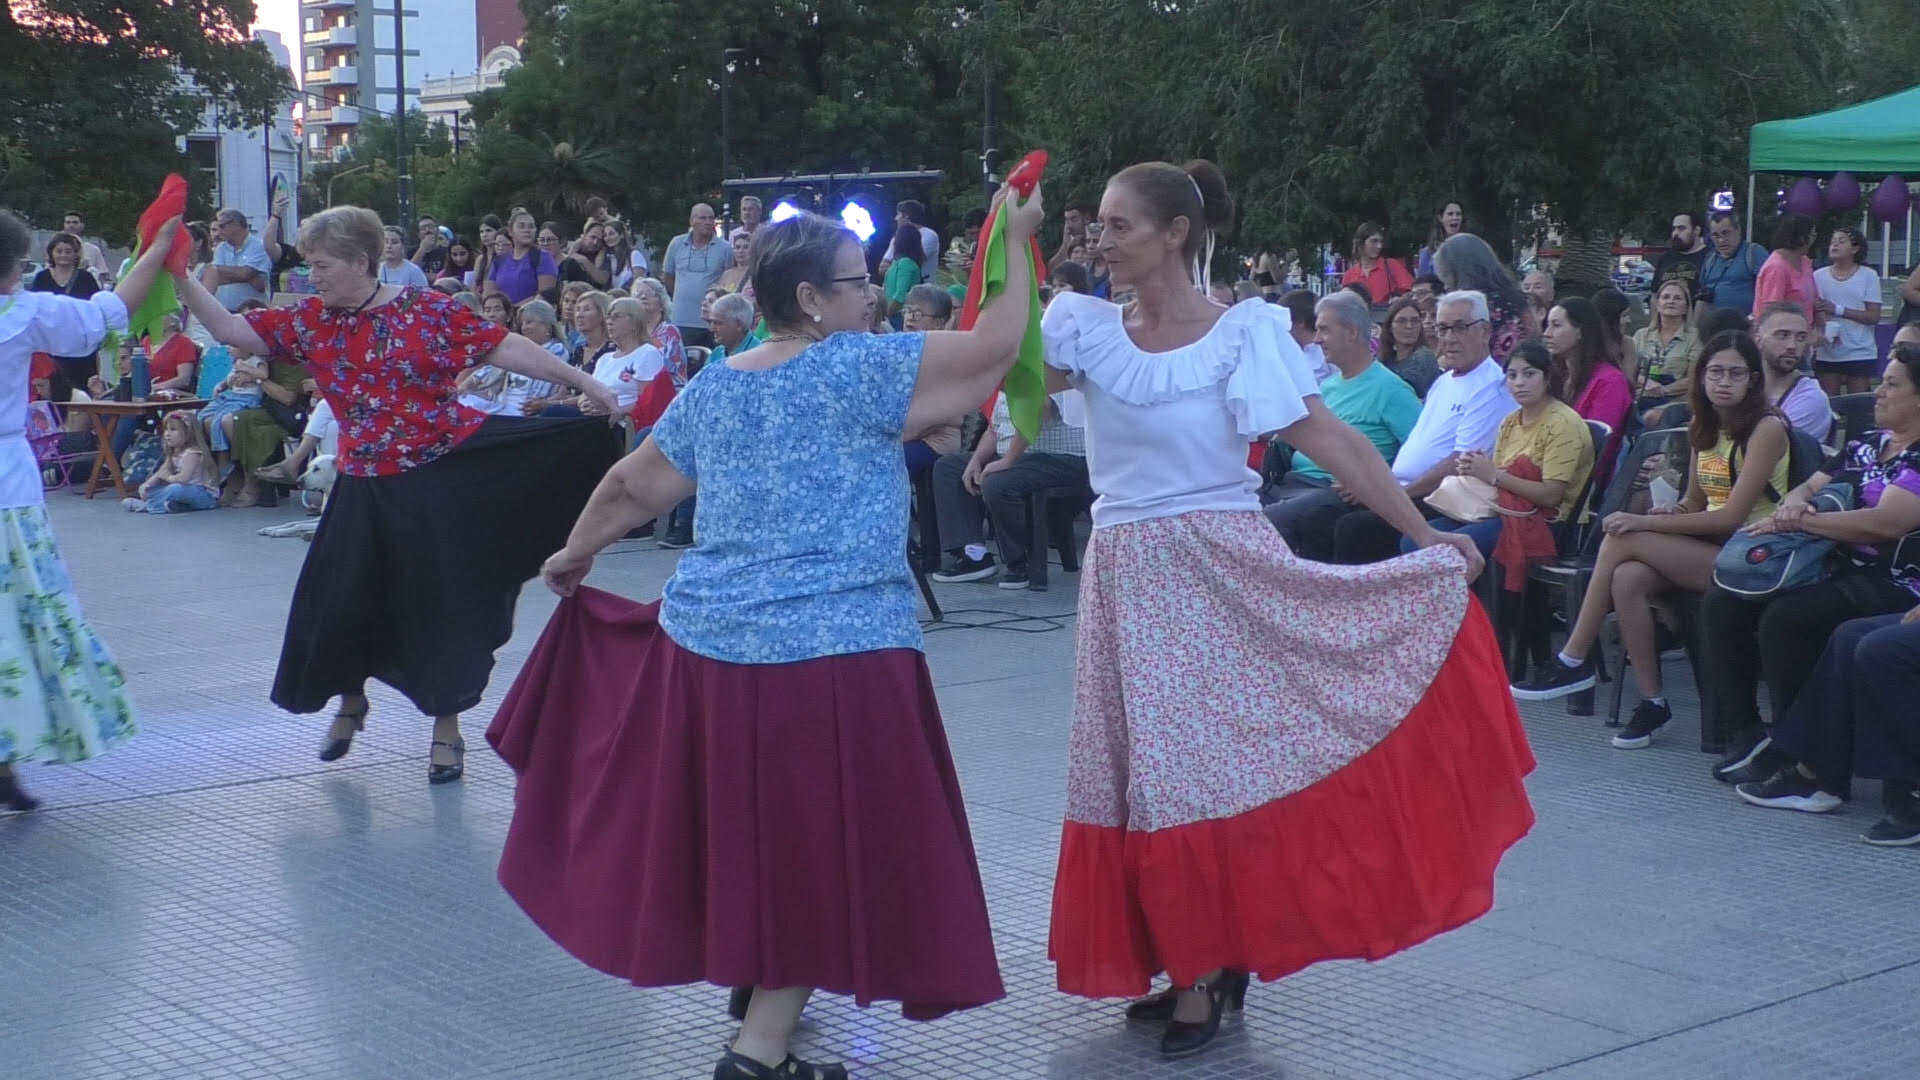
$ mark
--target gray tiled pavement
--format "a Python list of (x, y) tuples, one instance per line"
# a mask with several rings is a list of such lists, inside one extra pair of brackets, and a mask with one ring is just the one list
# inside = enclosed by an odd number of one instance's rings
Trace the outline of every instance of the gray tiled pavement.
[[(113, 754), (83, 766), (23, 770), (48, 810), (0, 820), (0, 1076), (22, 1080), (280, 1078), (645, 1078), (704, 1078), (729, 1028), (717, 989), (638, 990), (583, 968), (534, 930), (493, 882), (493, 869), (511, 809), (511, 776), (476, 737), (553, 605), (541, 589), (529, 589), (490, 701), (467, 725), (473, 752), (464, 784), (430, 790), (423, 779), (427, 727), (390, 694), (376, 694), (372, 724), (351, 755), (329, 767), (313, 758), (323, 721), (281, 716), (265, 700), (287, 598), (305, 544), (253, 535), (287, 511), (226, 511), (156, 520), (56, 493), (52, 511), (89, 612), (130, 673), (146, 730)], [(1613, 751), (1598, 721), (1569, 719), (1556, 705), (1526, 708), (1540, 767), (1531, 783), (1540, 823), (1501, 868), (1497, 909), (1479, 923), (1379, 964), (1333, 963), (1251, 992), (1247, 1014), (1213, 1053), (1173, 1065), (1156, 1061), (1152, 1032), (1127, 1029), (1113, 1004), (1054, 993), (1044, 942), (1071, 687), (1073, 576), (1057, 575), (1051, 594), (1011, 593), (976, 585), (941, 588), (954, 623), (1016, 622), (942, 628), (929, 637), (930, 656), (973, 821), (1010, 999), (930, 1026), (823, 998), (807, 1014), (806, 1046), (849, 1059), (861, 1080), (1068, 1078), (1670, 1078), (1920, 1076), (1920, 855), (1858, 844), (1877, 794), (1831, 818), (1747, 808), (1706, 778), (1684, 689), (1674, 730), (1648, 751)], [(632, 596), (654, 595), (675, 556), (629, 544), (604, 559), (595, 582)]]

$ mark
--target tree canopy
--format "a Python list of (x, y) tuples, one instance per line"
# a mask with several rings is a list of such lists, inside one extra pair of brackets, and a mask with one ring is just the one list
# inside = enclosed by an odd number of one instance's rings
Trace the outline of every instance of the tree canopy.
[[(194, 128), (210, 98), (230, 125), (262, 125), (290, 86), (289, 76), (262, 44), (247, 38), (255, 7), (250, 0), (9, 0), (0, 11), (0, 125), (0, 189), (6, 203), (36, 219), (56, 219), (66, 208), (80, 209), (103, 235), (126, 237), (169, 171), (199, 178), (174, 141)], [(182, 74), (192, 79), (197, 91), (181, 83)]]

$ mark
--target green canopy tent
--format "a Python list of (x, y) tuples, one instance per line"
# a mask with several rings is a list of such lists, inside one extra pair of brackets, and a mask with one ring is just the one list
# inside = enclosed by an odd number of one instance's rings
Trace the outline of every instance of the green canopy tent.
[(1758, 173), (1828, 173), (1844, 171), (1872, 177), (1891, 174), (1920, 175), (1920, 85), (1895, 94), (1817, 114), (1758, 123), (1750, 130), (1747, 229), (1751, 236), (1754, 201), (1754, 176)]

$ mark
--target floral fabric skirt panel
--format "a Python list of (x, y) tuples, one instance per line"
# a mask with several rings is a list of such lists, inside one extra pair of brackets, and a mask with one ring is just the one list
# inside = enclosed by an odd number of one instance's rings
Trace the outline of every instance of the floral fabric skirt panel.
[(136, 731), (121, 671), (96, 633), (86, 624), (43, 505), (0, 509), (0, 763), (31, 760), (77, 762), (96, 756)]
[(1522, 780), (1534, 764), (1488, 622), (1468, 594), (1456, 553), (1438, 548), (1367, 566), (1333, 566), (1298, 559), (1260, 513), (1198, 512), (1094, 530), (1082, 579), (1065, 828), (1054, 897), (1050, 949), (1063, 991), (1094, 997), (1140, 995), (1158, 971), (1185, 985), (1223, 966), (1275, 979), (1327, 958), (1378, 959), (1477, 918), (1491, 907), (1496, 863), (1534, 822)]

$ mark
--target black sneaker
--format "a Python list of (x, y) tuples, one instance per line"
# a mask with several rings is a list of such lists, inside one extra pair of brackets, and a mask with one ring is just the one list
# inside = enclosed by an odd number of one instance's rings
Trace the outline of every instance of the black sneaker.
[(1671, 720), (1671, 711), (1668, 706), (1642, 701), (1635, 709), (1629, 722), (1610, 742), (1615, 748), (1632, 749), (1643, 748), (1651, 744), (1652, 734)]
[(999, 588), (1009, 590), (1025, 590), (1029, 588), (1030, 581), (1028, 567), (1024, 564), (1009, 564), (998, 583)]
[(978, 559), (973, 559), (963, 553), (952, 561), (948, 567), (930, 575), (931, 580), (941, 583), (957, 583), (979, 581), (994, 576), (997, 570), (993, 555), (989, 553)]
[(1770, 737), (1763, 728), (1755, 728), (1736, 737), (1730, 752), (1714, 766), (1712, 771), (1714, 778), (1728, 784), (1753, 783), (1764, 783), (1782, 768), (1793, 763), (1792, 759), (1782, 751), (1773, 748)]
[(1545, 666), (1546, 670), (1523, 682), (1514, 684), (1510, 688), (1514, 698), (1523, 701), (1546, 701), (1568, 696), (1594, 687), (1596, 680), (1596, 666), (1591, 658), (1585, 658), (1577, 667), (1569, 667), (1556, 656)]
[(666, 534), (658, 539), (657, 544), (659, 548), (676, 550), (690, 548), (695, 544), (691, 530), (669, 529)]
[(1818, 782), (1803, 775), (1797, 767), (1787, 765), (1766, 781), (1759, 783), (1740, 783), (1735, 786), (1736, 793), (1743, 800), (1755, 806), (1796, 810), (1811, 813), (1827, 813), (1838, 809), (1845, 803), (1840, 797), (1821, 788)]
[(1920, 845), (1920, 792), (1908, 781), (1884, 781), (1883, 786), (1883, 805), (1887, 813), (1862, 836), (1862, 840), (1875, 846), (1900, 847)]

